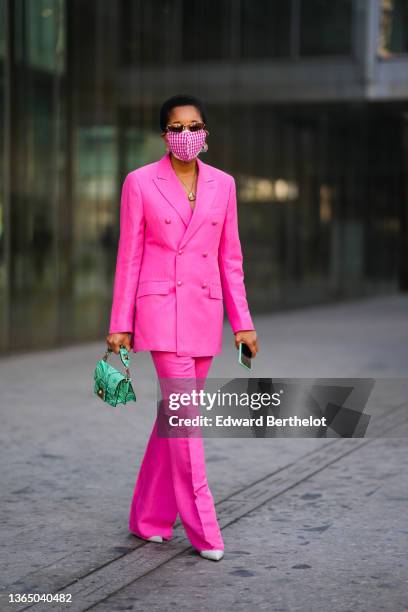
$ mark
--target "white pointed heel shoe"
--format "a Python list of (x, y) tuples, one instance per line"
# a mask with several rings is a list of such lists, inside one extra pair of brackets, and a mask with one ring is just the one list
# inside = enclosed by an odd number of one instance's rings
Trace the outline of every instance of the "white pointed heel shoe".
[(155, 535), (145, 539), (152, 542), (162, 543), (163, 541), (163, 540), (162, 536), (158, 535)]
[(204, 558), (215, 561), (218, 561), (223, 558), (224, 554), (224, 550), (202, 550), (204, 551), (200, 551), (200, 555)]
[(164, 542), (162, 536), (158, 535), (155, 535), (148, 538), (145, 538), (136, 533), (135, 533), (131, 531), (132, 534), (138, 538), (143, 540), (148, 541), (160, 543)]

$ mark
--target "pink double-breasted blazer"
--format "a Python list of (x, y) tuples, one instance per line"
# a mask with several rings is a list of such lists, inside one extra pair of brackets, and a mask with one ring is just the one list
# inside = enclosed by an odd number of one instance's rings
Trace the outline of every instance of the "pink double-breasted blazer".
[(169, 152), (159, 160), (143, 166), (127, 174), (122, 187), (120, 210), (120, 230), (109, 333), (130, 332), (132, 351), (156, 350), (171, 351), (184, 356), (209, 356), (221, 353), (224, 306), (233, 332), (254, 329), (248, 306), (244, 284), (243, 261), (238, 229), (236, 190), (235, 180), (231, 175), (198, 159), (198, 174), (195, 207), (192, 213), (185, 191), (172, 166)]

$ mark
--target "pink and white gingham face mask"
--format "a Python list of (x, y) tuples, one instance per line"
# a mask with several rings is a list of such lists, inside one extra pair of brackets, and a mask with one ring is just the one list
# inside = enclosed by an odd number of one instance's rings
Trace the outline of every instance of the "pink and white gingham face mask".
[(167, 140), (170, 150), (176, 158), (185, 161), (190, 161), (198, 155), (204, 145), (206, 136), (206, 131), (204, 129), (193, 132), (187, 130), (177, 133), (168, 131), (167, 136)]

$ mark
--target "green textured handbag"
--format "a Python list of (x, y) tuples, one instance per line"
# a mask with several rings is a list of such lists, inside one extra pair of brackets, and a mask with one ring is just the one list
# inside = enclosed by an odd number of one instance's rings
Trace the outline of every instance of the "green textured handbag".
[(94, 373), (94, 393), (104, 401), (112, 406), (115, 406), (120, 403), (125, 404), (129, 401), (136, 401), (136, 396), (132, 386), (129, 368), (129, 355), (127, 349), (121, 344), (119, 351), (120, 357), (125, 369), (125, 375), (109, 364), (107, 361), (109, 354), (114, 351), (108, 347), (103, 358), (98, 361)]

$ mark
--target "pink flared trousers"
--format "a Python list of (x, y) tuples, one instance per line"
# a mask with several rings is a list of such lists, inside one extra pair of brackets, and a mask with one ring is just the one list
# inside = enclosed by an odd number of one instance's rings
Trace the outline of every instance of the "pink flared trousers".
[[(139, 472), (134, 490), (129, 517), (129, 530), (140, 537), (145, 538), (155, 535), (161, 535), (165, 540), (172, 537), (173, 525), (179, 513), (181, 520), (191, 544), (198, 550), (224, 549), (224, 544), (217, 520), (213, 498), (207, 481), (203, 440), (201, 435), (192, 437), (158, 437), (158, 417), (156, 417)], [(176, 352), (150, 351), (161, 386), (160, 378), (188, 378), (194, 380), (196, 390), (202, 388), (212, 362), (212, 356), (202, 357), (179, 356)]]

